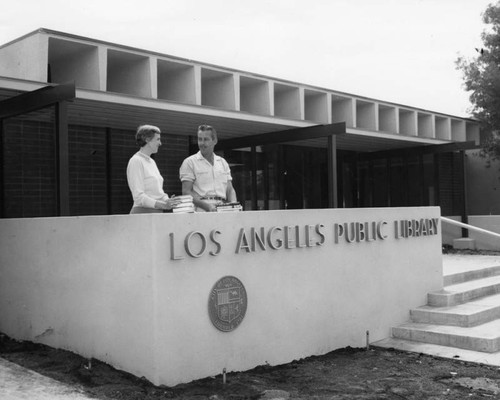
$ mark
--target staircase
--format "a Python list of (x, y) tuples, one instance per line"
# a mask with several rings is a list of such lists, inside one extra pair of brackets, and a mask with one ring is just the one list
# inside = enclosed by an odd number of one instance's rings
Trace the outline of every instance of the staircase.
[(417, 308), (410, 311), (410, 321), (392, 329), (392, 337), (372, 344), (378, 347), (393, 348), (445, 357), (477, 362), (493, 365), (500, 365), (500, 263), (498, 258), (490, 259), (498, 265), (491, 266), (473, 267), (450, 273), (444, 276), (444, 290), (428, 293), (428, 304)]

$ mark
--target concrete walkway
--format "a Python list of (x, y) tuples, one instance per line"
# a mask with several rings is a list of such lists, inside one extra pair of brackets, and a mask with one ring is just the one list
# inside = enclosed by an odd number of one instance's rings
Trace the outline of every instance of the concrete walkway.
[[(69, 386), (8, 361), (0, 357), (0, 399), (5, 400), (89, 400), (94, 398), (86, 396), (78, 387)], [(462, 360), (481, 362), (493, 365), (500, 365), (500, 354), (492, 354), (472, 352), (448, 347), (415, 343), (408, 350), (450, 358), (458, 358)], [(500, 256), (464, 255), (443, 255), (443, 274), (448, 275), (460, 272), (500, 265)]]
[(76, 386), (69, 386), (53, 379), (42, 375), (1, 358), (0, 359), (0, 399), (5, 400), (84, 400), (95, 399), (84, 395)]
[(445, 254), (443, 257), (443, 274), (444, 276), (462, 272), (485, 268), (495, 266), (500, 266), (500, 256), (480, 255), (467, 255)]

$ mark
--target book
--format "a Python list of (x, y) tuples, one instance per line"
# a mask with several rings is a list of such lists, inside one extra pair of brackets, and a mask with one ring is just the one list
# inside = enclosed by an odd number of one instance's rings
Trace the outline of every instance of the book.
[(195, 210), (194, 205), (189, 205), (181, 207), (178, 206), (172, 209), (172, 212), (175, 213), (191, 213), (195, 212)]
[(242, 207), (240, 203), (238, 202), (234, 202), (230, 203), (226, 203), (218, 205), (216, 207), (217, 212), (235, 212), (242, 211)]
[(193, 197), (190, 195), (183, 195), (179, 196), (175, 196), (174, 198), (179, 201), (180, 201), (180, 203), (173, 207), (172, 212), (175, 213), (194, 213), (195, 209), (193, 201)]
[(171, 199), (175, 199), (179, 201), (180, 201), (181, 204), (186, 203), (192, 203), (193, 201), (193, 197), (190, 195), (179, 195), (181, 196), (176, 196), (171, 198)]

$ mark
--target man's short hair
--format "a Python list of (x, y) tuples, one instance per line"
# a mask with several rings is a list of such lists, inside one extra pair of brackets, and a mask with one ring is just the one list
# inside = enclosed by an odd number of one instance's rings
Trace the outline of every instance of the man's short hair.
[(213, 140), (217, 140), (217, 134), (216, 130), (212, 126), (203, 124), (198, 127), (198, 132), (211, 132), (211, 136)]

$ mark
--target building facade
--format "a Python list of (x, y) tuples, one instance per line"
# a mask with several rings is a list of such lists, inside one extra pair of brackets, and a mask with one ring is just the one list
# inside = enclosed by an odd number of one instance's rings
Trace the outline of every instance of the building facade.
[(161, 128), (163, 145), (155, 159), (165, 180), (165, 192), (180, 195), (179, 166), (184, 158), (197, 151), (196, 132), (199, 124), (212, 124), (220, 134), (217, 148), (230, 164), (238, 197), (246, 210), (358, 207), (439, 206), (443, 215), (467, 215), (467, 198), (465, 191), (465, 151), (479, 144), (479, 124), (473, 120), (260, 75), (45, 29), (40, 29), (0, 47), (0, 169), (0, 217), (7, 218), (67, 215), (99, 215), (128, 213), (132, 204), (125, 173), (128, 160), (137, 149), (133, 135), (138, 124), (154, 124)]

